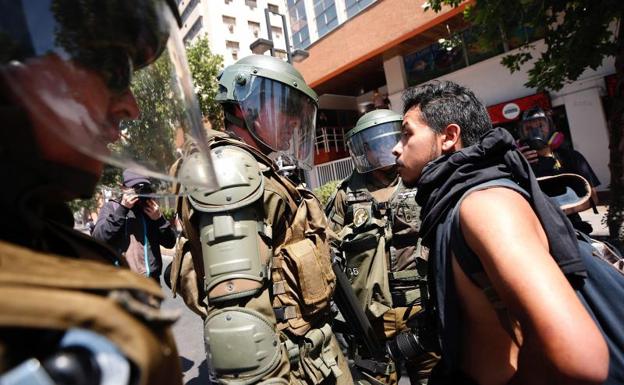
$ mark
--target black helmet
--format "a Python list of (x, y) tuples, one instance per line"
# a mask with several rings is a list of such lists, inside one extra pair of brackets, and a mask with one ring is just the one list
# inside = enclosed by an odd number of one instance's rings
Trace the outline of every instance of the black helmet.
[(549, 140), (552, 136), (553, 132), (553, 125), (551, 119), (543, 109), (538, 106), (535, 106), (523, 112), (521, 121), (519, 125), (519, 134), (522, 141), (523, 141), (532, 148), (538, 150), (547, 147)]

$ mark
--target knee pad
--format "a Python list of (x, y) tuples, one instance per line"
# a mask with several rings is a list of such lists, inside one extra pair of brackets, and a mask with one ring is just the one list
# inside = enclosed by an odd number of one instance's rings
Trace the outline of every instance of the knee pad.
[(281, 359), (281, 345), (278, 334), (271, 321), (258, 312), (250, 309), (232, 307), (212, 312), (206, 319), (204, 323), (204, 338), (209, 362), (215, 376), (226, 381), (230, 378), (238, 382), (243, 381), (247, 383), (255, 382), (274, 369), (279, 363)]

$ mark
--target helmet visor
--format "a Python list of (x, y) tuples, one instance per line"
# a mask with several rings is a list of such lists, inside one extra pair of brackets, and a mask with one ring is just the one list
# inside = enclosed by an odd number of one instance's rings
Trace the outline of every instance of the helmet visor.
[(247, 127), (254, 137), (275, 152), (283, 152), (294, 156), (302, 167), (308, 169), (312, 166), (313, 142), (315, 129), (317, 106), (314, 100), (304, 93), (283, 83), (267, 78), (252, 75), (244, 84), (236, 84), (234, 95), (240, 106)]
[[(2, 51), (1, 76), (16, 103), (25, 109), (32, 122), (34, 135), (39, 145), (44, 140), (83, 154), (87, 157), (122, 168), (131, 168), (146, 176), (168, 182), (176, 181), (169, 171), (184, 140), (189, 136), (195, 138), (199, 146), (205, 146), (205, 134), (198, 105), (193, 89), (184, 47), (179, 36), (177, 24), (171, 10), (163, 0), (128, 1), (124, 0), (88, 0), (77, 2), (70, 0), (17, 1), (9, 9), (13, 13), (11, 23), (3, 21), (0, 40), (8, 44)], [(208, 169), (194, 180), (185, 180), (186, 184), (212, 189), (216, 183), (209, 155), (205, 155)]]
[(392, 148), (397, 144), (400, 139), (401, 121), (393, 121), (374, 126), (359, 132), (349, 138), (347, 144), (356, 169), (360, 173), (364, 173), (396, 164), (395, 163), (395, 157), (392, 153)]

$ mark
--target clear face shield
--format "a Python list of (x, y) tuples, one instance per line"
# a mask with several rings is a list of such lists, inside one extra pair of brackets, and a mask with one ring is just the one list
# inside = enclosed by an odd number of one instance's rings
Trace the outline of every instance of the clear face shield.
[(360, 173), (366, 173), (378, 169), (394, 165), (396, 160), (392, 152), (393, 147), (400, 141), (401, 121), (394, 121), (385, 123), (365, 129), (357, 133), (350, 137), (347, 144), (356, 169)]
[(301, 91), (280, 82), (268, 78), (252, 76), (243, 84), (237, 84), (234, 93), (235, 97), (238, 101), (247, 127), (254, 137), (279, 155), (283, 154), (282, 158), (298, 162), (297, 166), (307, 170), (311, 169), (313, 162), (313, 145), (315, 130), (317, 106), (314, 100)]
[[(194, 92), (185, 52), (174, 16), (164, 0), (127, 1), (123, 0), (98, 1), (48, 0), (31, 1), (15, 0), (8, 11), (15, 22), (0, 31), (0, 40), (9, 44), (0, 49), (3, 53), (0, 77), (8, 89), (13, 103), (24, 109), (32, 123), (33, 134), (44, 158), (100, 175), (103, 162), (123, 169), (132, 169), (146, 176), (160, 181), (161, 190), (165, 192), (167, 183), (179, 182), (202, 189), (214, 189), (216, 183), (199, 108)], [(180, 182), (169, 172), (186, 137), (194, 138), (207, 165), (205, 171)]]

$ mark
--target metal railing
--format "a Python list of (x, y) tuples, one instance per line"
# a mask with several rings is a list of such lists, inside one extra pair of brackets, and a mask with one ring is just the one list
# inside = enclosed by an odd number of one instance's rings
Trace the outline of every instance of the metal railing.
[(354, 168), (353, 162), (350, 157), (345, 158), (325, 163), (316, 165), (314, 167), (310, 172), (311, 176), (310, 185), (311, 188), (315, 188), (323, 185), (328, 182), (335, 180), (341, 180), (351, 175)]

